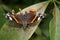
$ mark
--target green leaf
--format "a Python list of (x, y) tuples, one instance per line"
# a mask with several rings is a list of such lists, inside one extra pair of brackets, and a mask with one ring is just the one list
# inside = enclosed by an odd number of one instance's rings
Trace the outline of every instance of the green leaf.
[(47, 40), (41, 36), (34, 36), (33, 34), (33, 38), (32, 36), (30, 40)]
[(54, 4), (55, 6), (53, 10), (53, 18), (50, 22), (50, 28), (49, 26), (50, 30), (49, 28), (50, 38), (52, 40), (60, 40), (60, 11), (58, 7), (57, 8), (56, 4)]
[(41, 35), (46, 38), (49, 37), (49, 24), (51, 20), (53, 17), (53, 15), (51, 13), (52, 8), (54, 7), (53, 3), (50, 2), (45, 12), (46, 16), (45, 17), (41, 22), (39, 26), (41, 32), (40, 36)]
[(41, 28), (40, 30), (38, 26), (35, 32), (37, 35), (41, 36), (41, 32), (42, 34), (41, 30)]
[(12, 11), (11, 10), (10, 8), (3, 4), (1, 6), (3, 10), (7, 11), (8, 12)]
[(6, 17), (5, 19), (3, 15), (4, 11), (1, 6), (0, 4), (0, 29), (2, 27), (6, 20)]
[(0, 4), (0, 30), (1, 28), (5, 22), (6, 20), (6, 19), (3, 14), (6, 12), (4, 11), (10, 11), (12, 9), (10, 9), (6, 6), (2, 4)]
[[(3, 40), (27, 40), (32, 36), (34, 32), (37, 28), (39, 24), (41, 21), (40, 19), (39, 21), (37, 21), (33, 24), (30, 26), (28, 24), (28, 28), (25, 29), (27, 30), (23, 30), (23, 28), (19, 28), (22, 26), (20, 25), (18, 25), (12, 22), (8, 22), (4, 24), (5, 25), (1, 28), (0, 35), (0, 39)], [(48, 5), (49, 1), (45, 1), (47, 2), (38, 3), (34, 5), (30, 6), (26, 8), (21, 11), (22, 12), (24, 13), (24, 11), (28, 11), (29, 8), (32, 7), (36, 8), (38, 10), (39, 9), (39, 11), (37, 11), (37, 13), (38, 15), (38, 12), (43, 13), (44, 13), (46, 8)]]

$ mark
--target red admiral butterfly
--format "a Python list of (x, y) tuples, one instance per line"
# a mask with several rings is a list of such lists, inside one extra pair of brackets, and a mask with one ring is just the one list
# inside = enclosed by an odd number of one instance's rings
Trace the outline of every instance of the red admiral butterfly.
[[(12, 21), (14, 21), (19, 24), (22, 24), (25, 29), (27, 25), (28, 24), (32, 24), (37, 20), (39, 20), (44, 17), (44, 16), (45, 15), (40, 13), (37, 17), (36, 12), (36, 10), (34, 8), (30, 8), (29, 10), (29, 14), (26, 10), (24, 15), (23, 13), (19, 12), (21, 11), (17, 12), (20, 14), (15, 14), (15, 11), (13, 9), (11, 13), (8, 13), (4, 14), (6, 18), (7, 18)], [(20, 10), (20, 9), (19, 8), (19, 10)]]

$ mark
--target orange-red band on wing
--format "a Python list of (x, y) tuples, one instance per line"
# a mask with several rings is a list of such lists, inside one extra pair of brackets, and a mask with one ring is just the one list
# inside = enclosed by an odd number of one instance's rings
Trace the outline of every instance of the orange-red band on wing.
[(30, 22), (33, 23), (37, 17), (36, 15), (33, 20)]
[(16, 16), (12, 16), (13, 18), (16, 22), (16, 23), (20, 23), (19, 22), (15, 17)]

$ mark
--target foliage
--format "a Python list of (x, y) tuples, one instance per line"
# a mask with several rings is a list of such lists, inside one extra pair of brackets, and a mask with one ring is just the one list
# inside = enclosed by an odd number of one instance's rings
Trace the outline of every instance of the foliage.
[[(0, 0), (0, 40), (60, 40), (60, 20), (59, 22), (60, 18), (60, 1), (58, 0)], [(15, 11), (18, 12), (18, 8), (20, 8), (24, 10), (20, 11), (23, 12), (27, 10), (27, 9), (32, 6), (33, 7), (37, 9), (39, 9), (39, 11), (37, 12), (44, 13), (46, 14), (45, 18), (38, 21), (33, 24), (31, 25), (33, 26), (29, 26), (28, 24), (28, 27), (30, 27), (25, 30), (21, 28), (20, 29), (21, 25), (19, 25), (13, 22), (9, 21), (8, 22), (8, 18), (7, 20), (3, 15), (5, 12), (5, 11), (9, 12), (13, 9), (17, 10)], [(23, 8), (24, 8), (25, 9), (23, 9)], [(30, 5), (31, 5), (31, 6), (30, 6)]]

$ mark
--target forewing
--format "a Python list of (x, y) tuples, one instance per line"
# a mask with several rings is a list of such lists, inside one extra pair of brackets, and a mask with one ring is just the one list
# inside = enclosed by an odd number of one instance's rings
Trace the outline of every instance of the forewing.
[(27, 23), (30, 24), (33, 19), (34, 19), (35, 15), (34, 13), (28, 13), (27, 16)]
[(14, 15), (16, 19), (17, 19), (20, 24), (22, 24), (21, 17), (23, 16), (19, 14), (20, 15)]

